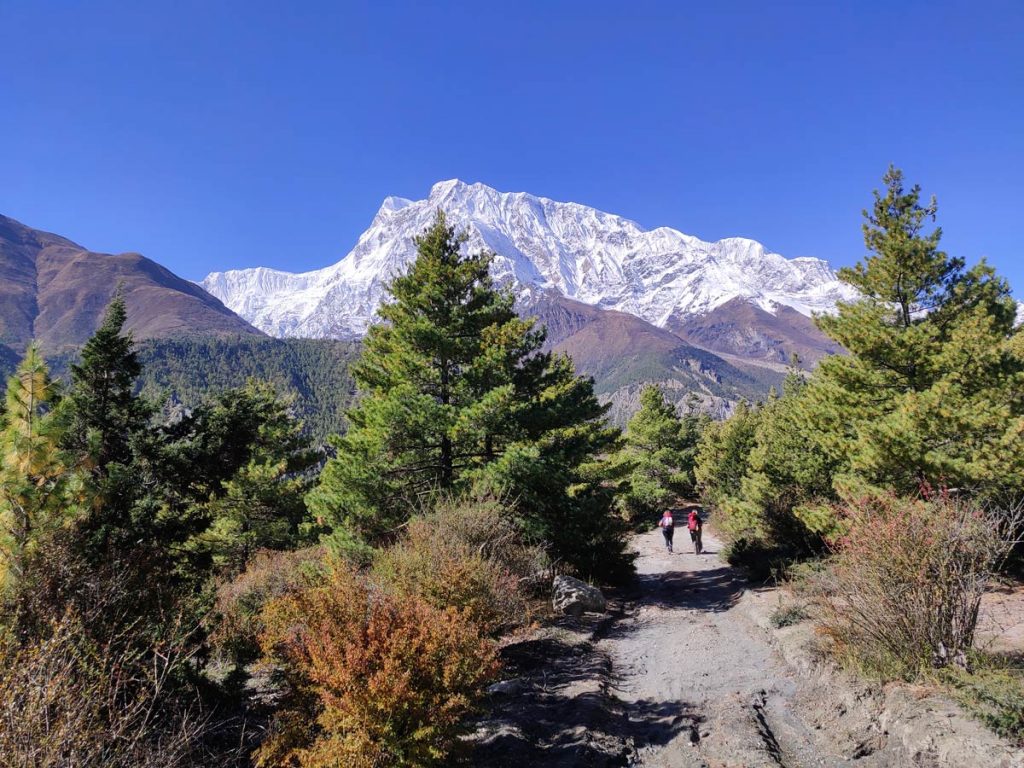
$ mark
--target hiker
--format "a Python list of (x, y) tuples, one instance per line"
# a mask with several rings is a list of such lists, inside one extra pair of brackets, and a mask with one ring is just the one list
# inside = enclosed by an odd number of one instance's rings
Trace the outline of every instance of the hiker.
[(665, 510), (659, 522), (659, 526), (661, 527), (667, 551), (672, 554), (673, 550), (674, 521), (670, 510)]
[(702, 553), (702, 533), (703, 521), (699, 514), (698, 510), (695, 508), (690, 511), (688, 518), (688, 528), (691, 536), (691, 540), (694, 544), (695, 553), (699, 555)]

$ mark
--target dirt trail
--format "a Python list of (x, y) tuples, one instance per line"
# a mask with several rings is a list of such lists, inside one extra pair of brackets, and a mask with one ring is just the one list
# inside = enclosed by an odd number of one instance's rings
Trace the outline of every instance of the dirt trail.
[(769, 768), (852, 767), (973, 768), (977, 766), (1021, 768), (1024, 758), (940, 696), (904, 686), (873, 687), (853, 681), (805, 652), (813, 633), (810, 624), (774, 631), (766, 625), (777, 595), (748, 591), (737, 573), (718, 556), (720, 542), (705, 532), (705, 554), (694, 555), (686, 528), (676, 528), (676, 554), (666, 553), (658, 529), (636, 537), (637, 579), (633, 589), (613, 600), (610, 615), (559, 619), (531, 637), (508, 646), (504, 653), (510, 678), (493, 690), (488, 714), (472, 736), (473, 764), (492, 768), (558, 766), (642, 766), (646, 768)]
[(666, 553), (659, 531), (638, 537), (638, 582), (634, 609), (597, 646), (613, 660), (613, 691), (629, 712), (664, 712), (664, 718), (635, 722), (635, 764), (668, 768), (712, 765), (773, 766), (836, 766), (845, 764), (845, 758), (832, 752), (815, 730), (796, 718), (791, 700), (798, 689), (791, 669), (772, 651), (763, 633), (736, 607), (744, 589), (732, 569), (717, 556), (720, 544), (712, 535), (705, 534), (705, 553), (694, 555), (686, 529), (678, 529), (675, 554)]

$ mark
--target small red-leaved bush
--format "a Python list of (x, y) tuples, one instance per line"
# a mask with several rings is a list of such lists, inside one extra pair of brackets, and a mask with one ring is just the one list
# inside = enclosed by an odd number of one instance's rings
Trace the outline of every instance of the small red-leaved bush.
[(944, 497), (927, 500), (880, 496), (842, 507), (839, 517), (844, 532), (832, 542), (833, 556), (823, 578), (819, 603), (823, 628), (836, 650), (883, 674), (912, 677), (927, 666), (941, 667), (955, 662), (964, 666), (974, 638), (981, 598), (995, 571), (1004, 558), (1019, 527), (1019, 514)]

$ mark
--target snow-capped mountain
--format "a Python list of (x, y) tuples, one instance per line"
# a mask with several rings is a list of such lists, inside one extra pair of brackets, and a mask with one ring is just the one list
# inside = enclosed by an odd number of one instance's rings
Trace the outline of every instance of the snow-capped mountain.
[(678, 326), (684, 319), (706, 314), (737, 298), (774, 314), (786, 306), (804, 315), (833, 308), (837, 300), (852, 298), (852, 289), (839, 281), (827, 262), (813, 258), (786, 259), (750, 239), (730, 238), (710, 243), (667, 227), (646, 230), (633, 221), (579, 204), (559, 202), (525, 193), (502, 193), (484, 185), (451, 180), (434, 184), (427, 199), (413, 201), (389, 196), (350, 253), (329, 268), (298, 274), (263, 268), (210, 273), (202, 282), (204, 288), (255, 326), (275, 336), (355, 338), (364, 334), (381, 302), (389, 279), (404, 270), (415, 257), (414, 237), (428, 227), (439, 208), (456, 227), (468, 233), (468, 250), (488, 249), (497, 254), (492, 271), (500, 282), (513, 284), (523, 299), (537, 291), (556, 294), (604, 309), (626, 311), (659, 327)]

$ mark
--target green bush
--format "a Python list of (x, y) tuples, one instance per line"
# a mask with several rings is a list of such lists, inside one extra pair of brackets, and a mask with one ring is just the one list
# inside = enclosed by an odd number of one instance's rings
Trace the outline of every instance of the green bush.
[(779, 629), (795, 625), (804, 621), (810, 617), (804, 605), (792, 604), (785, 606), (780, 605), (770, 616), (769, 621), (772, 627)]
[(973, 672), (968, 672), (958, 668), (945, 670), (941, 679), (952, 688), (955, 697), (967, 711), (978, 718), (996, 733), (1011, 740), (1019, 746), (1024, 746), (1024, 659), (982, 654), (972, 655)]
[(755, 582), (764, 582), (783, 579), (792, 556), (788, 551), (755, 538), (740, 537), (727, 545), (722, 553), (729, 564), (742, 570), (748, 579)]

